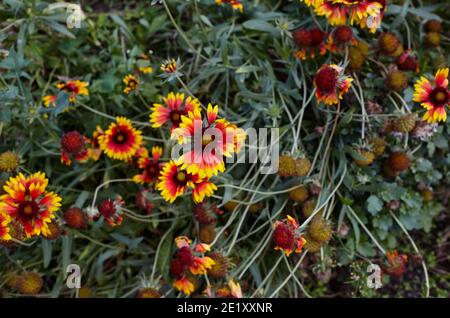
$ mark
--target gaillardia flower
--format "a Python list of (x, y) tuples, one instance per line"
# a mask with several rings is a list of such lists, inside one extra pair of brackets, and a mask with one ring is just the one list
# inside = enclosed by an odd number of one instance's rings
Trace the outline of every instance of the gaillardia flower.
[(162, 156), (163, 150), (161, 147), (156, 146), (152, 148), (152, 158), (149, 157), (148, 151), (143, 151), (139, 157), (138, 162), (138, 166), (142, 171), (142, 173), (135, 175), (132, 179), (137, 183), (148, 183), (157, 182), (161, 168), (161, 163), (159, 163), (159, 158)]
[(113, 227), (121, 225), (121, 224), (123, 220), (122, 211), (122, 207), (125, 203), (119, 195), (115, 200), (107, 199), (103, 200), (100, 204), (98, 208), (99, 213), (102, 215), (109, 225)]
[(296, 253), (300, 253), (306, 241), (300, 234), (296, 233), (299, 226), (297, 222), (291, 216), (287, 215), (287, 219), (280, 221), (275, 222), (274, 226), (273, 239), (275, 245), (275, 250), (281, 250), (288, 256), (294, 251)]
[(142, 142), (141, 130), (136, 130), (132, 125), (130, 120), (124, 117), (117, 117), (115, 122), (111, 123), (107, 131), (98, 137), (99, 145), (101, 150), (107, 154), (110, 158), (125, 161), (130, 160), (141, 146)]
[(182, 93), (176, 93), (171, 92), (165, 97), (163, 99), (164, 104), (155, 103), (151, 109), (150, 120), (153, 128), (158, 128), (167, 123), (171, 124), (170, 125), (171, 129), (178, 128), (181, 122), (181, 118), (183, 115), (187, 116), (189, 112), (200, 111), (200, 102), (196, 98), (188, 97), (185, 100), (185, 95)]
[(242, 14), (243, 10), (243, 4), (238, 0), (215, 0), (216, 4), (220, 5), (224, 3), (226, 3), (230, 4), (232, 8), (241, 12)]
[(316, 89), (316, 97), (318, 102), (323, 102), (327, 105), (331, 105), (336, 104), (351, 87), (351, 83), (353, 79), (343, 74), (343, 68), (337, 65), (332, 64), (330, 65), (324, 64), (318, 71), (315, 76), (314, 81), (314, 85)]
[(24, 232), (27, 237), (43, 234), (49, 234), (48, 224), (55, 218), (55, 213), (61, 205), (61, 198), (55, 193), (46, 191), (48, 183), (44, 173), (38, 172), (26, 177), (21, 173), (15, 177), (11, 177), (6, 183), (3, 189), (6, 193), (0, 197), (0, 213), (7, 214), (13, 219), (17, 221), (23, 228)]
[(434, 87), (426, 77), (422, 77), (415, 83), (415, 91), (413, 97), (413, 101), (418, 102), (427, 110), (423, 118), (423, 120), (429, 123), (441, 122), (445, 122), (447, 118), (446, 109), (450, 103), (450, 92), (448, 88), (449, 80), (448, 82), (449, 68), (440, 69), (435, 73)]
[(179, 144), (186, 146), (182, 155), (177, 159), (176, 163), (180, 165), (182, 169), (186, 169), (189, 174), (197, 174), (202, 178), (209, 178), (225, 170), (224, 156), (231, 157), (233, 153), (238, 153), (242, 147), (246, 136), (244, 131), (240, 128), (224, 119), (218, 119), (218, 105), (213, 107), (210, 103), (207, 108), (206, 118), (203, 120), (199, 109), (189, 113), (188, 116), (182, 116), (180, 127), (173, 130), (170, 138), (178, 140)]
[(160, 67), (161, 71), (166, 74), (171, 74), (176, 73), (178, 68), (177, 65), (178, 64), (176, 60), (172, 58), (164, 61), (163, 62)]
[(386, 256), (388, 260), (388, 265), (384, 270), (384, 272), (391, 276), (398, 277), (402, 276), (405, 273), (408, 260), (408, 256), (405, 254), (400, 254), (395, 250), (391, 252), (389, 251), (386, 252)]
[(191, 174), (177, 166), (177, 165), (173, 160), (164, 165), (160, 175), (158, 184), (156, 185), (156, 189), (161, 192), (161, 196), (168, 202), (173, 203), (175, 199), (184, 193), (188, 187), (192, 189), (192, 196), (195, 203), (201, 203), (205, 197), (210, 197), (217, 189), (216, 185), (205, 178), (200, 178), (199, 174)]
[(298, 29), (292, 32), (292, 35), (295, 43), (298, 50), (293, 53), (295, 57), (301, 60), (305, 60), (308, 56), (313, 59), (316, 55), (316, 51), (319, 51), (320, 55), (325, 55), (327, 48), (326, 43), (327, 33), (324, 32), (317, 28), (306, 30), (308, 29)]
[(89, 94), (87, 87), (89, 84), (86, 82), (78, 80), (69, 80), (64, 83), (59, 83), (55, 85), (57, 88), (70, 94), (69, 98), (70, 102), (74, 102), (76, 100), (76, 96), (79, 95), (83, 95), (88, 96)]
[(371, 32), (375, 32), (378, 27), (380, 26), (386, 6), (385, 0), (303, 0), (305, 4), (314, 8), (316, 14), (320, 16), (325, 16), (331, 25), (345, 25), (349, 21), (350, 25), (358, 24), (362, 28), (368, 28)]
[(134, 91), (137, 91), (139, 87), (139, 83), (140, 83), (138, 78), (132, 74), (128, 74), (123, 78), (123, 82), (125, 85), (125, 87), (123, 91), (126, 94), (128, 94)]
[(191, 245), (192, 241), (186, 236), (180, 236), (175, 239), (175, 244), (178, 250), (171, 264), (171, 272), (175, 279), (173, 286), (178, 290), (183, 292), (184, 294), (189, 295), (194, 291), (194, 284), (188, 279), (187, 274), (200, 275), (204, 275), (216, 262), (210, 257), (200, 255), (210, 250), (209, 245), (205, 244), (198, 244), (192, 248)]
[(79, 162), (85, 162), (89, 157), (89, 153), (87, 147), (86, 149), (86, 144), (87, 138), (82, 135), (77, 131), (72, 131), (64, 134), (61, 139), (61, 162), (67, 165), (71, 165), (73, 159)]

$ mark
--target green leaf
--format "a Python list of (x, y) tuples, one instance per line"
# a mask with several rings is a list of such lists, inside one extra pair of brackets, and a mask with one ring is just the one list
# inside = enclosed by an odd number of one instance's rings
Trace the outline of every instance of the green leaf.
[(379, 211), (381, 211), (383, 207), (383, 203), (377, 196), (373, 195), (372, 195), (368, 198), (367, 203), (367, 209), (372, 215), (376, 215)]
[(52, 241), (48, 240), (43, 238), (41, 241), (41, 246), (43, 254), (43, 266), (44, 268), (48, 268), (49, 265), (51, 260), (52, 252)]

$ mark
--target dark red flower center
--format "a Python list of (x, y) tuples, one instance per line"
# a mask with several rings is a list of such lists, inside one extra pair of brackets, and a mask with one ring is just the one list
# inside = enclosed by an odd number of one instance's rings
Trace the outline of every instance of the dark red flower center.
[(184, 265), (187, 266), (191, 265), (193, 261), (193, 258), (192, 253), (189, 247), (185, 246), (185, 247), (180, 248), (177, 254), (177, 258), (181, 260)]
[(72, 93), (78, 94), (79, 90), (79, 87), (72, 82), (68, 82), (70, 83), (66, 83), (64, 87), (62, 88), (66, 91)]
[(157, 163), (150, 163), (147, 167), (147, 173), (152, 176), (157, 176), (159, 174), (160, 168), (159, 164)]
[(295, 234), (291, 227), (288, 225), (284, 223), (279, 223), (274, 230), (273, 239), (276, 245), (277, 246), (283, 249), (292, 249), (295, 243)]
[(61, 143), (62, 149), (66, 152), (70, 154), (77, 154), (83, 150), (85, 145), (84, 137), (77, 131), (73, 131), (65, 133), (61, 139)]
[(176, 111), (172, 111), (170, 115), (170, 118), (173, 124), (173, 125), (178, 127), (181, 121), (181, 116), (180, 112)]
[(353, 33), (351, 28), (347, 26), (338, 26), (335, 30), (333, 34), (334, 39), (339, 43), (343, 44), (347, 43), (351, 41), (353, 36)]
[(33, 201), (25, 201), (19, 205), (18, 210), (21, 219), (30, 219), (37, 216), (39, 213), (39, 207), (37, 203)]
[(127, 142), (128, 138), (128, 135), (124, 132), (118, 131), (114, 136), (114, 141), (119, 144), (123, 144)]
[(323, 94), (329, 94), (335, 91), (337, 86), (338, 78), (338, 72), (334, 69), (331, 67), (327, 66), (323, 68), (316, 74), (315, 80), (316, 86), (318, 91)]
[(438, 87), (434, 89), (431, 95), (433, 102), (434, 103), (440, 106), (444, 105), (448, 103), (450, 99), (450, 94), (448, 90), (444, 88)]
[(323, 42), (327, 35), (326, 33), (317, 28), (315, 28), (310, 30), (311, 40), (311, 44), (309, 44), (313, 47), (315, 47), (319, 45)]
[(311, 42), (311, 36), (309, 31), (304, 29), (298, 29), (300, 30), (296, 30), (292, 33), (294, 41), (297, 46), (297, 47), (301, 48), (310, 46)]
[(113, 216), (116, 211), (113, 200), (107, 199), (102, 202), (99, 207), (99, 211), (105, 218), (109, 218)]

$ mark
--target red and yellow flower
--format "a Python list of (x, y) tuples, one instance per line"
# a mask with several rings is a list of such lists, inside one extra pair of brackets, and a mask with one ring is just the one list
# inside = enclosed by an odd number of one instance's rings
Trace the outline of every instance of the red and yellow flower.
[(275, 222), (274, 227), (273, 238), (275, 245), (275, 250), (281, 250), (288, 256), (294, 251), (296, 253), (300, 253), (306, 241), (301, 235), (296, 232), (299, 226), (295, 219), (288, 215), (287, 214), (287, 219), (280, 221)]
[(78, 80), (68, 80), (63, 83), (59, 83), (55, 85), (58, 89), (66, 92), (70, 94), (69, 98), (70, 102), (74, 102), (76, 100), (76, 96), (79, 95), (83, 95), (88, 96), (89, 94), (87, 87), (89, 84), (86, 82)]
[(205, 120), (203, 120), (199, 109), (189, 113), (188, 116), (182, 116), (180, 127), (172, 131), (171, 139), (177, 139), (180, 144), (188, 147), (187, 151), (178, 158), (176, 162), (182, 169), (186, 169), (189, 174), (197, 174), (202, 178), (209, 178), (225, 170), (224, 156), (231, 157), (234, 153), (238, 153), (242, 147), (246, 136), (245, 132), (240, 128), (224, 119), (218, 119), (218, 105), (213, 107), (210, 103), (207, 108), (206, 116)]
[(368, 28), (371, 32), (375, 32), (378, 27), (380, 26), (386, 6), (385, 0), (303, 0), (307, 6), (312, 7), (317, 15), (326, 17), (331, 25), (344, 25), (348, 22), (352, 25), (358, 24), (362, 28)]
[(0, 214), (6, 214), (20, 224), (23, 228), (26, 237), (29, 237), (42, 234), (46, 235), (51, 233), (47, 225), (55, 218), (55, 213), (61, 205), (61, 198), (53, 192), (46, 191), (48, 180), (43, 172), (38, 172), (26, 177), (21, 173), (15, 177), (11, 177), (6, 183), (3, 189), (6, 193), (0, 197)]
[(177, 61), (173, 58), (163, 61), (160, 67), (161, 71), (166, 74), (172, 74), (176, 73), (178, 69), (178, 65)]
[(433, 86), (426, 77), (422, 77), (415, 83), (415, 91), (413, 97), (413, 101), (421, 103), (421, 106), (427, 110), (423, 118), (423, 120), (429, 123), (441, 122), (445, 122), (447, 118), (446, 109), (450, 103), (450, 92), (448, 88), (449, 80), (448, 81), (449, 69), (445, 68), (446, 69), (440, 69), (436, 72)]
[(152, 158), (149, 157), (148, 151), (142, 151), (138, 159), (138, 166), (142, 171), (142, 173), (135, 175), (132, 179), (137, 183), (150, 183), (157, 182), (161, 168), (162, 164), (159, 163), (159, 159), (162, 155), (163, 151), (162, 147), (156, 146), (152, 148)]
[(327, 105), (332, 105), (338, 103), (340, 99), (342, 99), (344, 94), (350, 89), (351, 83), (353, 79), (343, 74), (343, 68), (337, 65), (332, 64), (330, 65), (324, 64), (318, 71), (315, 76), (314, 81), (314, 85), (316, 90), (315, 94), (318, 102), (323, 102)]
[(242, 14), (243, 10), (243, 4), (238, 0), (215, 0), (216, 4), (220, 5), (224, 3), (226, 3), (230, 4), (232, 8), (241, 12)]
[(115, 122), (111, 123), (107, 131), (103, 134), (101, 134), (97, 137), (99, 144), (101, 150), (107, 154), (110, 158), (125, 161), (130, 160), (136, 153), (142, 144), (142, 132), (134, 128), (130, 120), (124, 117), (117, 117)]
[(123, 220), (122, 211), (122, 207), (125, 203), (119, 195), (115, 200), (107, 199), (103, 200), (100, 204), (98, 208), (99, 213), (103, 216), (107, 223), (112, 227), (118, 226), (122, 224)]
[(199, 256), (210, 249), (207, 244), (198, 244), (192, 248), (191, 244), (192, 242), (187, 236), (180, 236), (175, 239), (175, 244), (178, 250), (171, 264), (171, 272), (175, 279), (173, 287), (187, 295), (190, 295), (194, 290), (194, 285), (188, 278), (187, 274), (198, 275), (204, 275), (216, 263), (212, 258), (205, 256)]
[(125, 84), (125, 88), (123, 89), (123, 93), (128, 94), (139, 89), (139, 84), (140, 84), (139, 80), (136, 76), (132, 74), (127, 74), (123, 79), (123, 83)]
[(292, 32), (293, 39), (296, 46), (298, 50), (293, 53), (295, 57), (301, 60), (305, 60), (308, 56), (313, 59), (316, 55), (316, 52), (319, 51), (320, 55), (324, 55), (327, 51), (327, 47), (326, 43), (327, 33), (324, 32), (317, 28), (311, 29), (298, 29)]
[(88, 149), (86, 146), (88, 139), (77, 131), (72, 131), (64, 134), (61, 139), (61, 162), (67, 165), (71, 165), (73, 159), (79, 162), (86, 162), (89, 158), (89, 154)]
[(384, 272), (391, 276), (398, 277), (400, 277), (405, 273), (408, 260), (408, 256), (405, 254), (399, 254), (397, 250), (391, 251), (393, 252), (388, 251), (386, 252), (386, 256), (388, 260), (388, 265), (384, 270)]
[(200, 109), (200, 102), (196, 98), (188, 97), (185, 100), (185, 95), (182, 93), (176, 93), (171, 92), (165, 97), (163, 99), (164, 104), (155, 103), (151, 109), (150, 120), (153, 128), (158, 128), (167, 123), (170, 124), (171, 129), (178, 128), (181, 121), (182, 115), (187, 116), (189, 112), (194, 112)]
[(162, 169), (156, 189), (161, 192), (161, 196), (168, 202), (173, 203), (175, 199), (184, 194), (188, 187), (192, 189), (192, 197), (195, 203), (199, 203), (203, 201), (205, 197), (210, 197), (217, 188), (215, 184), (211, 182), (206, 178), (202, 178), (197, 174), (192, 174), (180, 168), (174, 161), (167, 162)]

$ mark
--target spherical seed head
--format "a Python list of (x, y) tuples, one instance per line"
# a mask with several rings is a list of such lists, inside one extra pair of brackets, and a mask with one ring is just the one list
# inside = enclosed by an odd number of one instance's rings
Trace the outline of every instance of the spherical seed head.
[(316, 73), (314, 81), (316, 85), (316, 89), (321, 93), (325, 95), (329, 94), (336, 90), (338, 79), (339, 74), (337, 70), (327, 65), (323, 67)]
[(364, 150), (360, 150), (359, 153), (363, 158), (364, 159), (355, 159), (355, 163), (360, 167), (364, 167), (368, 166), (372, 164), (375, 158), (375, 154), (373, 152)]
[(400, 71), (417, 71), (419, 66), (418, 67), (418, 62), (415, 56), (411, 54), (409, 50), (404, 52), (397, 58), (396, 62), (397, 66)]
[(370, 140), (370, 144), (372, 151), (377, 157), (381, 156), (385, 152), (386, 146), (386, 142), (383, 138), (379, 137), (376, 137)]
[(337, 43), (342, 44), (346, 44), (350, 42), (353, 38), (353, 32), (351, 28), (347, 26), (339, 26), (335, 28), (333, 32), (333, 37)]
[(378, 41), (379, 47), (382, 53), (390, 55), (390, 54), (394, 54), (398, 48), (400, 44), (395, 34), (391, 33), (382, 33), (379, 38)]
[(43, 280), (40, 275), (34, 272), (26, 272), (20, 275), (17, 288), (21, 294), (28, 295), (34, 295), (39, 293), (42, 288), (43, 284)]
[(311, 168), (311, 163), (309, 159), (307, 158), (299, 158), (295, 160), (295, 167), (296, 175), (299, 176), (306, 176), (309, 172)]
[(137, 298), (161, 298), (161, 293), (157, 290), (153, 288), (143, 288), (145, 289), (140, 289), (138, 293)]
[(107, 200), (103, 200), (99, 206), (98, 210), (105, 218), (109, 218), (113, 216), (115, 214), (116, 210), (115, 206), (113, 201), (109, 199), (105, 199)]
[(264, 205), (262, 202), (258, 202), (260, 203), (251, 204), (249, 207), (249, 212), (253, 214), (257, 214), (258, 213), (263, 209)]
[(436, 20), (430, 20), (426, 22), (424, 27), (426, 32), (428, 33), (431, 32), (438, 32), (438, 33), (442, 32), (442, 24), (440, 21)]
[(229, 212), (233, 212), (235, 210), (239, 203), (237, 201), (231, 200), (224, 204), (224, 206), (223, 206), (225, 210)]
[(407, 170), (411, 165), (411, 161), (408, 156), (404, 153), (400, 152), (395, 152), (390, 155), (390, 156), (388, 160), (390, 168), (395, 171), (401, 172)]
[(84, 149), (85, 145), (85, 141), (83, 135), (82, 135), (77, 131), (72, 131), (64, 134), (61, 139), (61, 146), (63, 151), (70, 154), (74, 154), (74, 155), (79, 153)]
[(87, 216), (83, 211), (82, 209), (76, 207), (72, 207), (67, 210), (64, 214), (64, 219), (67, 225), (72, 228), (77, 229), (85, 229), (87, 226)]
[(349, 68), (353, 70), (357, 70), (361, 69), (362, 66), (366, 60), (366, 56), (358, 49), (355, 47), (351, 47), (349, 50)]
[(295, 175), (296, 171), (296, 163), (292, 156), (287, 155), (284, 155), (280, 156), (279, 161), (278, 175), (282, 177), (292, 176)]
[(293, 201), (298, 203), (302, 203), (306, 201), (307, 200), (309, 196), (309, 192), (307, 188), (303, 185), (302, 185), (299, 187), (294, 189), (289, 192), (289, 198)]
[(280, 222), (275, 228), (273, 235), (273, 240), (276, 246), (277, 246), (283, 249), (290, 249), (294, 247), (295, 243), (295, 233), (291, 226), (288, 225), (284, 223)]
[(315, 253), (319, 252), (322, 245), (322, 244), (316, 241), (307, 233), (303, 236), (306, 241), (304, 245), (304, 248), (308, 250), (311, 253)]
[(402, 116), (393, 121), (393, 127), (395, 131), (402, 133), (408, 133), (412, 131), (415, 128), (417, 120), (417, 116), (414, 114), (409, 114)]
[(217, 213), (216, 215), (217, 206), (214, 204), (204, 203), (200, 203), (194, 207), (194, 218), (199, 224), (206, 225), (212, 225), (217, 223)]
[(201, 226), (199, 230), (199, 237), (202, 243), (211, 244), (214, 240), (216, 236), (216, 231), (214, 226), (212, 225), (208, 225), (206, 226)]
[(366, 57), (369, 55), (369, 47), (368, 43), (367, 43), (363, 41), (359, 41), (356, 47), (363, 56)]
[(317, 205), (317, 199), (315, 198), (311, 198), (304, 203), (302, 207), (302, 212), (304, 217), (307, 218), (312, 214)]
[(308, 30), (304, 29), (298, 29), (294, 31), (293, 30), (292, 34), (294, 41), (297, 47), (300, 48), (309, 47), (311, 44), (312, 39), (311, 38), (311, 34)]
[(207, 255), (214, 260), (215, 264), (209, 269), (208, 274), (210, 276), (216, 278), (223, 278), (228, 274), (228, 270), (230, 263), (229, 259), (219, 252), (214, 252)]
[(386, 81), (388, 87), (393, 90), (399, 92), (403, 91), (408, 85), (408, 79), (407, 75), (403, 72), (398, 70), (395, 70), (390, 72), (387, 76)]
[(392, 169), (390, 165), (389, 160), (388, 160), (383, 163), (382, 169), (384, 176), (388, 177), (389, 178), (394, 178), (398, 176), (399, 174), (399, 172)]
[(319, 45), (324, 41), (327, 36), (327, 34), (319, 29), (320, 28), (314, 28), (310, 30), (311, 40), (311, 46), (314, 47), (318, 46)]
[(323, 243), (327, 242), (331, 239), (332, 235), (332, 230), (330, 224), (320, 216), (315, 216), (311, 222), (309, 227), (308, 232), (312, 239), (319, 243)]
[(425, 43), (427, 47), (432, 48), (440, 46), (442, 37), (440, 33), (436, 32), (430, 32), (425, 35)]
[(9, 151), (6, 151), (0, 155), (0, 171), (9, 172), (13, 171), (14, 170), (18, 167), (20, 159), (18, 155), (13, 152)]

